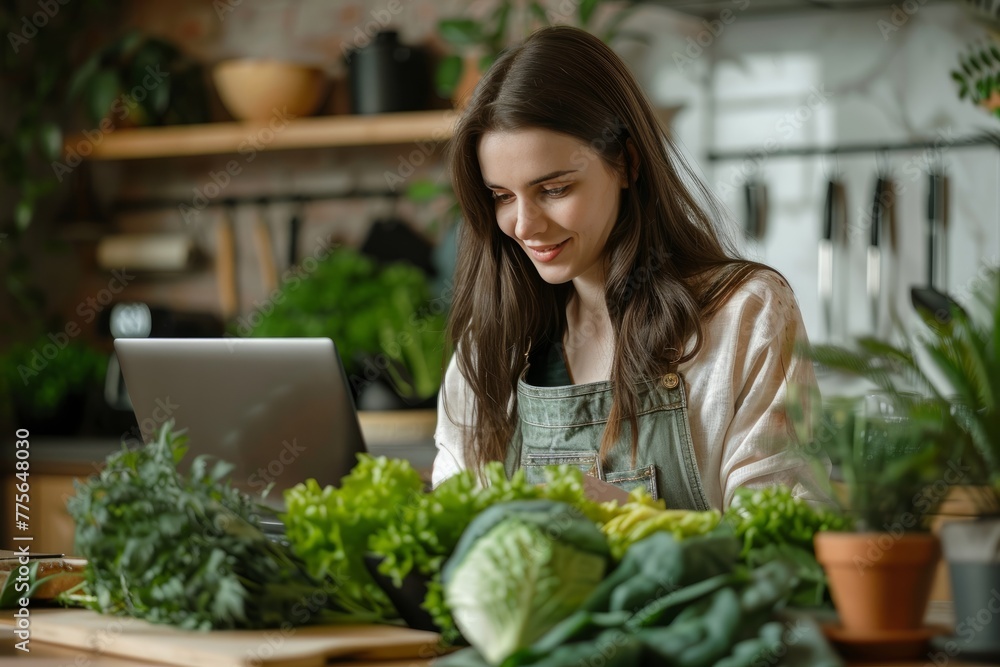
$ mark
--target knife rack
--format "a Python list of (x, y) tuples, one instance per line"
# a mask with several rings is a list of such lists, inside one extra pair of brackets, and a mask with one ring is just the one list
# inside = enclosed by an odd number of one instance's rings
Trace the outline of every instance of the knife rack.
[(737, 161), (762, 157), (766, 159), (828, 155), (845, 155), (849, 154), (891, 152), (922, 150), (950, 150), (958, 148), (993, 146), (1000, 150), (1000, 132), (983, 132), (985, 133), (952, 139), (944, 137), (907, 141), (895, 143), (853, 143), (829, 146), (813, 146), (791, 147), (764, 152), (759, 149), (750, 149), (726, 151), (709, 151), (706, 158), (711, 162)]

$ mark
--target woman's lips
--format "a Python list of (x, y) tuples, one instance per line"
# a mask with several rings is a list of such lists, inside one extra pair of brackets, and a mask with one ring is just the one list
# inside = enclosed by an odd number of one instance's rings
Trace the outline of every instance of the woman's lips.
[(558, 256), (569, 240), (568, 239), (558, 244), (538, 248), (530, 247), (527, 248), (532, 257), (536, 260), (542, 262), (550, 262)]

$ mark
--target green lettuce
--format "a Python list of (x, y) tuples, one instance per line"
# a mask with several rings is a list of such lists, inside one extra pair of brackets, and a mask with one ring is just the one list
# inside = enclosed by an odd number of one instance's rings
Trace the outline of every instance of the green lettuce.
[(517, 651), (525, 649), (574, 612), (589, 598), (603, 580), (610, 561), (610, 555), (605, 539), (595, 524), (570, 505), (553, 501), (537, 500), (504, 503), (490, 508), (469, 525), (444, 572), (445, 595), (459, 629), (490, 664), (497, 665)]

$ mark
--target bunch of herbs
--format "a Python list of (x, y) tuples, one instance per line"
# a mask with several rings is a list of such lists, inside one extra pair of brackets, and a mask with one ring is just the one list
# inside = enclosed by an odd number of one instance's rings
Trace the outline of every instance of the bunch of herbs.
[(87, 560), (86, 595), (77, 596), (75, 601), (102, 613), (122, 615), (198, 630), (279, 627), (286, 623), (304, 624), (343, 619), (344, 615), (332, 608), (327, 593), (287, 548), (266, 538), (260, 527), (260, 509), (251, 498), (225, 481), (233, 466), (201, 455), (193, 460), (189, 473), (177, 469), (186, 452), (186, 437), (173, 431), (172, 422), (160, 428), (154, 441), (144, 447), (112, 454), (99, 474), (76, 486), (76, 493), (67, 504), (76, 526), (76, 552)]

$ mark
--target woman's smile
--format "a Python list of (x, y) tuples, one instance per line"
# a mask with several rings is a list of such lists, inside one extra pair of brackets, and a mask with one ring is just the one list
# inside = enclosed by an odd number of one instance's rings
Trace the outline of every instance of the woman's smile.
[(570, 239), (567, 239), (559, 244), (540, 246), (524, 245), (528, 250), (528, 254), (534, 259), (541, 262), (549, 262), (553, 260), (559, 255)]

